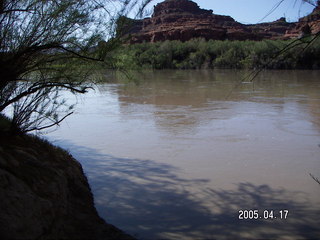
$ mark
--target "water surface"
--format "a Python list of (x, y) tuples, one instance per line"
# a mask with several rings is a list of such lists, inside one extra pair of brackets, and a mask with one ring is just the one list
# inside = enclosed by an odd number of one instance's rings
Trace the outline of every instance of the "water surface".
[[(317, 221), (320, 211), (320, 186), (308, 174), (320, 177), (320, 80), (318, 71), (263, 71), (253, 82), (241, 81), (246, 72), (229, 70), (195, 71), (164, 71), (146, 72), (137, 74), (138, 84), (118, 82), (99, 84), (96, 89), (80, 99), (76, 113), (67, 119), (58, 130), (48, 135), (49, 139), (66, 148), (82, 163), (92, 188), (99, 213), (106, 221), (141, 239), (234, 239), (247, 238), (251, 239), (266, 238), (288, 239), (292, 238), (307, 239), (320, 237), (320, 228)], [(240, 209), (258, 210), (263, 218), (263, 210), (273, 210), (277, 219), (238, 220)], [(280, 210), (289, 210), (288, 219), (280, 219)]]

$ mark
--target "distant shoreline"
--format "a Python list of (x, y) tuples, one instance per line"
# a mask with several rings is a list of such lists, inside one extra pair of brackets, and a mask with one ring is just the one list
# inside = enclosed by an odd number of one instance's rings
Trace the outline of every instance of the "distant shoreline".
[(211, 69), (219, 68), (228, 69), (296, 69), (311, 69), (316, 70), (320, 69), (320, 42), (317, 38), (313, 43), (308, 46), (301, 41), (297, 40), (274, 40), (252, 41), (230, 41), (194, 39), (185, 42), (177, 41), (168, 41), (152, 43), (145, 43), (124, 45), (112, 54), (115, 59), (119, 68), (136, 69)]

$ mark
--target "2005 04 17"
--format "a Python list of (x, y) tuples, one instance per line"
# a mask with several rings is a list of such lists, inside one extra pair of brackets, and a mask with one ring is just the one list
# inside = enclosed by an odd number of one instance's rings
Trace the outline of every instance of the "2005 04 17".
[(252, 210), (239, 210), (238, 213), (238, 218), (241, 220), (246, 220), (265, 219), (287, 219), (287, 218), (289, 214), (289, 210), (266, 210), (260, 211), (256, 209)]

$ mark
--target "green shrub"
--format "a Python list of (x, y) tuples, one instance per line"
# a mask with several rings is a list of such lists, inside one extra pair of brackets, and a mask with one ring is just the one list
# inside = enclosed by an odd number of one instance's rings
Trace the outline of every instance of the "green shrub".
[(279, 56), (279, 52), (294, 40), (285, 41), (279, 40), (249, 41), (216, 41), (212, 40), (206, 41), (203, 39), (193, 39), (187, 42), (175, 41), (170, 41), (151, 43), (146, 43), (122, 46), (123, 48), (114, 53), (116, 59), (119, 66), (125, 66), (131, 68), (175, 69), (190, 69), (213, 68), (246, 68), (251, 69), (255, 68), (274, 69), (286, 69), (301, 68), (305, 69), (320, 68), (320, 45), (319, 40), (305, 49), (305, 44), (286, 51)]

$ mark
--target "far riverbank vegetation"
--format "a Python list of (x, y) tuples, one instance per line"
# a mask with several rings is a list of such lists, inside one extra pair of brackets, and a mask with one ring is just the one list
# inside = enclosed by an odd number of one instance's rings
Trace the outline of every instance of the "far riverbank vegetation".
[(125, 45), (118, 49), (114, 53), (118, 66), (133, 69), (209, 69), (220, 68), (243, 69), (320, 69), (320, 43), (319, 39), (308, 45), (302, 43), (298, 46), (288, 49), (281, 54), (278, 53), (297, 40), (274, 40), (252, 41), (218, 41), (212, 40), (206, 41), (203, 39), (194, 39), (186, 42), (176, 41), (171, 41)]

